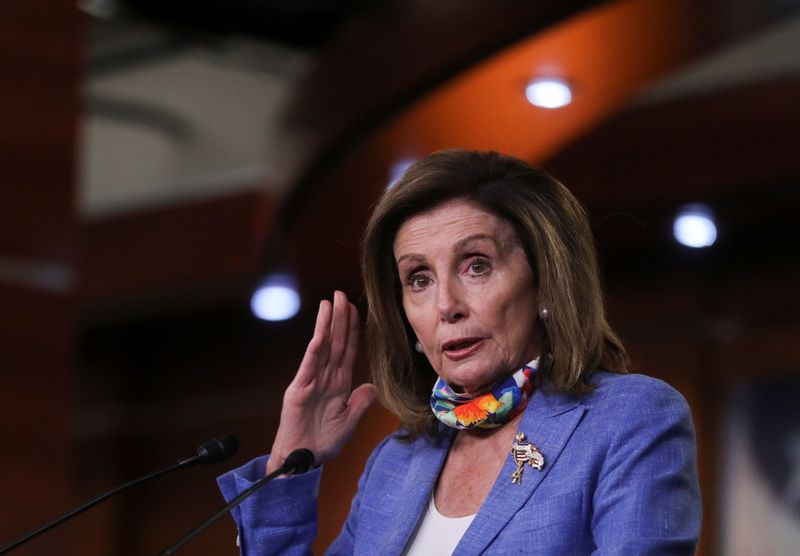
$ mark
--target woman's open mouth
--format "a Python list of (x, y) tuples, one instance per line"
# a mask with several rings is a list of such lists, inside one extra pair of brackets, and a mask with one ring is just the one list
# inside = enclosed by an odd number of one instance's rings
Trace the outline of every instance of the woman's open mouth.
[(481, 348), (485, 338), (476, 338), (462, 338), (449, 341), (444, 343), (442, 347), (443, 354), (450, 360), (459, 360), (471, 355)]

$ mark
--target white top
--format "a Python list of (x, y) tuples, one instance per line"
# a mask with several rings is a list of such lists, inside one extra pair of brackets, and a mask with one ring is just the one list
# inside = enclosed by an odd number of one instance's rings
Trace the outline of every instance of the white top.
[(440, 514), (435, 506), (433, 495), (431, 494), (426, 512), (420, 519), (405, 551), (405, 556), (451, 555), (468, 527), (473, 520), (476, 514), (455, 518), (446, 517)]

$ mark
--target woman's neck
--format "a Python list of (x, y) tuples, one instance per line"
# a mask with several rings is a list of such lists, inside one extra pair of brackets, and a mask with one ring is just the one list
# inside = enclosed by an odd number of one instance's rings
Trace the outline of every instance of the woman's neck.
[(513, 437), (517, 430), (520, 422), (524, 413), (524, 410), (506, 423), (500, 426), (492, 428), (477, 428), (465, 430), (459, 430), (456, 436), (460, 441), (459, 443), (463, 445), (470, 445), (474, 443), (482, 443), (493, 438), (504, 437), (509, 436)]

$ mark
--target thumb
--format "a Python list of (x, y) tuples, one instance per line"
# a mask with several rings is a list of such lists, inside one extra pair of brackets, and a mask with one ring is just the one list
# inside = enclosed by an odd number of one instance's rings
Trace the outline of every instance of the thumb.
[(369, 407), (374, 403), (377, 397), (377, 392), (375, 386), (370, 383), (364, 383), (356, 388), (351, 394), (348, 402), (348, 406), (350, 413), (351, 426), (355, 426)]

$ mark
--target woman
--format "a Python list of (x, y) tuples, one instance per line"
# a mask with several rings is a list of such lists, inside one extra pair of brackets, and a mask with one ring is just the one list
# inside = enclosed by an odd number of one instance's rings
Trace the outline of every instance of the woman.
[[(336, 455), (375, 396), (401, 419), (402, 429), (378, 445), (365, 467), (346, 525), (329, 550), (333, 554), (508, 554), (693, 554), (701, 526), (693, 428), (684, 398), (661, 381), (628, 373), (626, 352), (605, 319), (594, 243), (583, 208), (562, 184), (520, 160), (496, 153), (450, 150), (433, 154), (414, 165), (379, 202), (366, 229), (362, 259), (374, 380), (350, 392), (351, 371), (358, 348), (358, 313), (341, 292), (321, 303), (314, 333), (297, 375), (286, 392), (272, 457), (259, 459), (219, 479), (228, 500), (265, 474), (277, 469), (290, 451), (303, 446), (312, 450), (320, 463)], [(274, 481), (235, 512), (243, 554), (307, 553), (315, 533), (315, 495), (321, 470)]]

